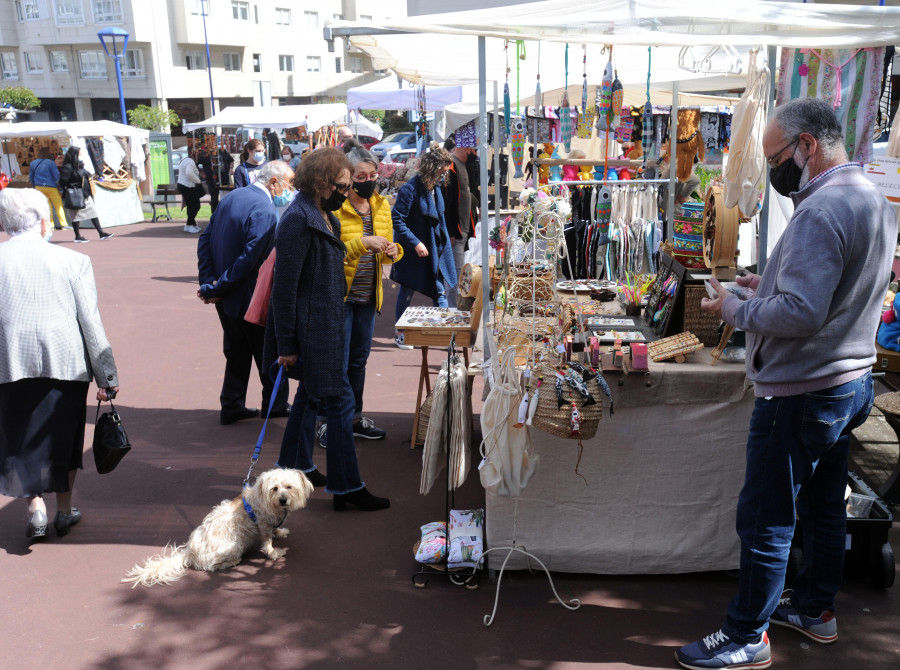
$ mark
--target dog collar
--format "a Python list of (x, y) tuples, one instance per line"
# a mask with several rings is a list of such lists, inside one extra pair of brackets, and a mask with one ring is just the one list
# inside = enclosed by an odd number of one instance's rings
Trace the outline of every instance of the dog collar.
[(243, 506), (248, 516), (252, 522), (257, 523), (257, 518), (252, 508), (242, 495), (242, 500)]

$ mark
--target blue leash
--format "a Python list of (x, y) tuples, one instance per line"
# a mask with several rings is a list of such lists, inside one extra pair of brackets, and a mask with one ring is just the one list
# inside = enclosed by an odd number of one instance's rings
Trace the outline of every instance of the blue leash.
[[(282, 378), (284, 370), (284, 366), (279, 366), (277, 375), (274, 381), (274, 385), (270, 396), (270, 400), (265, 420), (252, 455), (249, 469), (243, 483), (243, 487), (249, 487), (250, 478), (253, 468), (257, 462), (261, 451), (268, 420), (275, 402), (277, 394)], [(255, 516), (246, 501), (244, 501), (244, 506), (252, 520), (256, 521)]]

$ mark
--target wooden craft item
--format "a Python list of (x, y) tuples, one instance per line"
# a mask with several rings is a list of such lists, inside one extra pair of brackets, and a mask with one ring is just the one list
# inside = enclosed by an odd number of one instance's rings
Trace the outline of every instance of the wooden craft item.
[(712, 351), (710, 364), (715, 365), (718, 361), (728, 342), (734, 333), (735, 327), (726, 324), (721, 337), (716, 347)]
[(740, 213), (737, 207), (725, 208), (724, 190), (722, 186), (713, 185), (707, 190), (704, 209), (703, 244), (703, 254), (705, 265), (712, 270), (712, 276), (721, 281), (734, 281), (736, 274), (736, 255), (738, 244)]
[(686, 331), (682, 333), (653, 342), (647, 345), (648, 352), (652, 360), (655, 362), (674, 358), (676, 362), (683, 363), (686, 359), (686, 355), (702, 348), (705, 346), (691, 333)]

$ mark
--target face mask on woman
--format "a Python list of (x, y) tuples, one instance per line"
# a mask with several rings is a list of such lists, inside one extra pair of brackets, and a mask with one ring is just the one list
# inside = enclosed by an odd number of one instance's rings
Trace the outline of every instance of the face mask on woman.
[(368, 180), (364, 182), (353, 182), (352, 189), (360, 198), (367, 200), (374, 194), (376, 186), (376, 181)]
[(282, 160), (286, 162), (290, 162), (292, 159), (290, 155), (288, 154), (283, 154), (282, 159)]
[(347, 196), (334, 189), (328, 198), (319, 199), (323, 209), (327, 211), (336, 211), (341, 207)]
[(260, 163), (264, 162), (265, 158), (265, 153), (261, 151), (258, 151), (253, 153), (253, 158), (256, 163)]

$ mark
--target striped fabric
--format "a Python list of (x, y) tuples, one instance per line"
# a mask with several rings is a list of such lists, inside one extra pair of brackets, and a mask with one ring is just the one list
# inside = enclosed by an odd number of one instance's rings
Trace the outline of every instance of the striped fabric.
[[(346, 302), (361, 304), (369, 304), (375, 299), (376, 261), (375, 254), (366, 251), (359, 259), (357, 269), (350, 287)], [(373, 221), (371, 212), (364, 214), (358, 212), (363, 222), (363, 236), (369, 236), (374, 235)]]
[(783, 48), (776, 100), (777, 104), (804, 97), (816, 97), (832, 104), (843, 129), (846, 148), (851, 161), (866, 163), (870, 160), (872, 153), (873, 131), (878, 102), (885, 52), (884, 46), (861, 49), (805, 49)]

